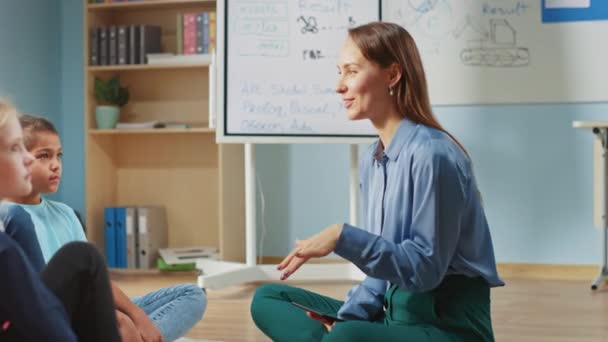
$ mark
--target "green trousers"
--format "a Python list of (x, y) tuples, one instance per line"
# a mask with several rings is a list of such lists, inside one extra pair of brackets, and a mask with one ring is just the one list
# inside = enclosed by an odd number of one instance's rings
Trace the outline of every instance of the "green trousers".
[(321, 323), (306, 316), (305, 311), (291, 304), (294, 301), (322, 312), (336, 314), (344, 302), (301, 289), (281, 284), (266, 284), (256, 290), (251, 306), (251, 315), (258, 328), (274, 341), (456, 341), (461, 342), (494, 341), (490, 311), (490, 288), (482, 278), (470, 278), (463, 276), (447, 276), (436, 289), (423, 293), (414, 293), (403, 290), (395, 285), (390, 286), (385, 296), (384, 315), (376, 321), (348, 321), (337, 323), (329, 334)]

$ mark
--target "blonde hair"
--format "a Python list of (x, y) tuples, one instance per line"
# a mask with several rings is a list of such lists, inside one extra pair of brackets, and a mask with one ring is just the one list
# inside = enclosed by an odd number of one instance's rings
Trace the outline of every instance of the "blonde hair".
[[(16, 117), (18, 116), (16, 108), (11, 104), (7, 101), (0, 98), (0, 128), (3, 127), (6, 122), (12, 117)], [(4, 223), (2, 219), (0, 219), (0, 231), (4, 232), (5, 228)], [(1, 198), (0, 201), (0, 211), (5, 209)], [(0, 214), (0, 218), (6, 216)]]
[(1, 127), (7, 122), (9, 118), (18, 116), (16, 108), (9, 102), (0, 98), (0, 127)]

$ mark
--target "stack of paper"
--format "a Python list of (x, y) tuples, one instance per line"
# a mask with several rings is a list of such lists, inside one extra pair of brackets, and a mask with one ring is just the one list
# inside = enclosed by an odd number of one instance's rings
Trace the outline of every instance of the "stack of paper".
[(170, 65), (193, 64), (211, 64), (211, 54), (201, 54), (181, 55), (177, 55), (169, 53), (154, 53), (152, 54), (147, 54), (147, 60), (149, 65)]
[(133, 130), (140, 129), (146, 129), (159, 128), (161, 124), (157, 121), (148, 121), (146, 122), (134, 122), (130, 123), (122, 122), (117, 123), (116, 128), (117, 129), (128, 130), (135, 129)]
[(206, 259), (219, 260), (219, 252), (217, 248), (211, 247), (187, 247), (185, 248), (164, 248), (159, 249), (160, 255), (167, 264), (182, 264), (191, 263), (196, 261), (196, 259)]

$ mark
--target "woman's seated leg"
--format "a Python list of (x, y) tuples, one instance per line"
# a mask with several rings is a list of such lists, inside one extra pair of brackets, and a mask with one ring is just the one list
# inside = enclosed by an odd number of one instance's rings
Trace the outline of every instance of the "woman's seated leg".
[(274, 341), (320, 341), (326, 333), (325, 327), (319, 322), (307, 316), (305, 311), (291, 303), (293, 301), (306, 306), (335, 316), (344, 302), (302, 289), (282, 284), (266, 284), (259, 287), (255, 292), (251, 306), (251, 315), (258, 328)]

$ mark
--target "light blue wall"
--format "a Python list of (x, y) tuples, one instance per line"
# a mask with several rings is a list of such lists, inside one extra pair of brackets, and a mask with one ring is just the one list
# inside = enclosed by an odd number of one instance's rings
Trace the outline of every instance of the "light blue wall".
[(60, 23), (61, 37), (60, 45), (61, 49), (61, 67), (62, 75), (60, 87), (62, 92), (60, 105), (63, 120), (60, 128), (62, 132), (64, 151), (64, 177), (60, 190), (60, 199), (83, 214), (85, 210), (84, 171), (84, 109), (83, 50), (83, 14), (82, 0), (61, 0), (61, 19)]
[(60, 80), (60, 51), (57, 46), (60, 38), (60, 31), (59, 8), (54, 1), (28, 0), (0, 0), (0, 96), (8, 99), (23, 112), (46, 116), (54, 122), (60, 124), (62, 118), (60, 111), (60, 97), (61, 93)]
[(604, 104), (556, 105), (441, 108), (437, 110), (442, 121), (470, 149), (486, 207), (486, 213), (491, 224), (497, 259), (504, 262), (581, 263), (590, 264), (600, 260), (599, 236), (592, 226), (592, 189), (592, 136), (590, 132), (572, 129), (572, 121), (583, 119), (608, 119), (608, 106)]
[[(491, 226), (498, 262), (509, 262), (594, 264), (600, 259), (599, 233), (592, 227), (592, 137), (590, 133), (571, 128), (571, 121), (579, 119), (608, 119), (608, 104), (555, 104), (551, 105), (468, 106), (435, 108), (438, 116), (447, 128), (460, 139), (472, 155)], [(3, 52), (0, 56), (0, 90), (13, 90), (15, 100), (27, 110), (37, 112), (50, 108), (49, 115), (60, 121), (66, 148), (65, 179), (60, 196), (65, 202), (82, 210), (84, 206), (82, 83), (82, 3), (77, 0), (61, 0), (60, 21), (48, 13), (58, 13), (57, 9), (42, 0), (0, 0), (0, 4), (37, 18), (27, 24), (13, 13), (7, 15), (3, 7), (0, 13), (0, 43), (3, 48), (18, 37), (46, 42), (46, 49), (35, 43), (19, 44), (10, 56)], [(329, 224), (348, 220), (348, 147), (343, 145), (265, 145), (257, 147), (257, 172), (265, 200), (263, 213), (261, 198), (258, 193), (258, 235), (261, 235), (262, 221), (266, 224), (263, 255), (285, 255), (295, 239), (308, 236)], [(61, 101), (57, 100), (57, 89), (61, 90)], [(29, 66), (14, 68), (26, 61)], [(41, 31), (45, 40), (37, 37)], [(61, 78), (55, 71), (61, 68)], [(55, 36), (61, 31), (61, 40)], [(61, 51), (53, 50), (61, 45)]]

